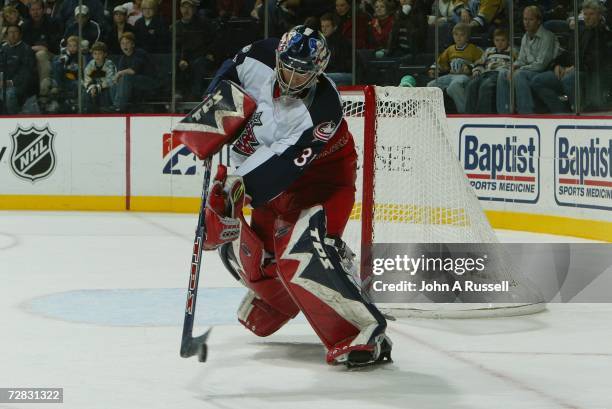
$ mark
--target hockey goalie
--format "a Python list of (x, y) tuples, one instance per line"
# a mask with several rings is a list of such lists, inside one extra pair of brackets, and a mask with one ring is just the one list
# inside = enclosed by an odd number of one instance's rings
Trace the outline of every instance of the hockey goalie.
[[(206, 237), (203, 246), (205, 250), (217, 250), (228, 270), (249, 289), (238, 309), (238, 320), (248, 330), (261, 337), (273, 334), (301, 311), (327, 349), (326, 363), (360, 366), (389, 361), (392, 343), (385, 334), (386, 320), (378, 309), (364, 298), (356, 281), (359, 276), (351, 251), (341, 239), (355, 200), (356, 154), (352, 137), (342, 116), (342, 102), (333, 82), (323, 72), (330, 58), (324, 35), (305, 26), (297, 26), (279, 39), (268, 39), (253, 43), (221, 66), (207, 92), (208, 96), (217, 93), (221, 85), (230, 81), (239, 85), (244, 93), (241, 104), (252, 103), (257, 107), (241, 127), (234, 126), (236, 134), (212, 142), (204, 141), (192, 125), (183, 125), (176, 128), (184, 143), (202, 158), (209, 156), (223, 143), (231, 143), (231, 162), (236, 168), (231, 174), (221, 164), (212, 183), (205, 210)], [(244, 218), (242, 209), (247, 206), (252, 207), (250, 225)]]

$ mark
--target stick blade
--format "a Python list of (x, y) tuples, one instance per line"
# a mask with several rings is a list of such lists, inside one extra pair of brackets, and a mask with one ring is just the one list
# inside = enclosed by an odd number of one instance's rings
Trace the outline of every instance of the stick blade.
[(197, 355), (200, 362), (205, 362), (207, 358), (207, 345), (206, 343), (212, 329), (211, 326), (204, 334), (197, 337), (191, 337), (184, 339), (181, 344), (180, 357), (186, 358)]

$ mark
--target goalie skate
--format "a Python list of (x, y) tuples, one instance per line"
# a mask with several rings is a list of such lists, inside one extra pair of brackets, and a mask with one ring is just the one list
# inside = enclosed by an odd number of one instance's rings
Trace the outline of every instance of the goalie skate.
[[(349, 369), (356, 369), (371, 366), (385, 364), (394, 362), (391, 358), (392, 342), (385, 334), (381, 334), (374, 339), (374, 343), (370, 344), (353, 346), (345, 346), (346, 352), (336, 356), (331, 363), (335, 365), (344, 364)], [(331, 350), (328, 359), (332, 352)]]

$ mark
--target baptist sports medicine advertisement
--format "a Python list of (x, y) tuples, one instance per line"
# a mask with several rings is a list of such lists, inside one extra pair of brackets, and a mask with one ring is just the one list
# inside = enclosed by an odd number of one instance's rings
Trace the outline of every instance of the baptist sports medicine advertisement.
[(459, 156), (471, 185), (473, 186), (479, 198), (483, 200), (510, 200), (527, 203), (536, 203), (540, 193), (540, 133), (538, 127), (529, 125), (508, 126), (504, 125), (465, 125), (461, 128), (459, 136), (460, 140)]
[(555, 154), (555, 199), (559, 205), (608, 210), (612, 210), (612, 127), (602, 126), (559, 126), (554, 134)]

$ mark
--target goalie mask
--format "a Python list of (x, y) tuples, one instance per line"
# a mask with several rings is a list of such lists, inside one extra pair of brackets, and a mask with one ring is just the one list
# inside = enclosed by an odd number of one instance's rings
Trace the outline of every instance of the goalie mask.
[(325, 37), (317, 31), (305, 26), (297, 26), (283, 35), (277, 48), (276, 53), (276, 75), (279, 86), (283, 95), (295, 96), (304, 90), (313, 86), (317, 78), (325, 69), (329, 61), (330, 53), (326, 43)]

